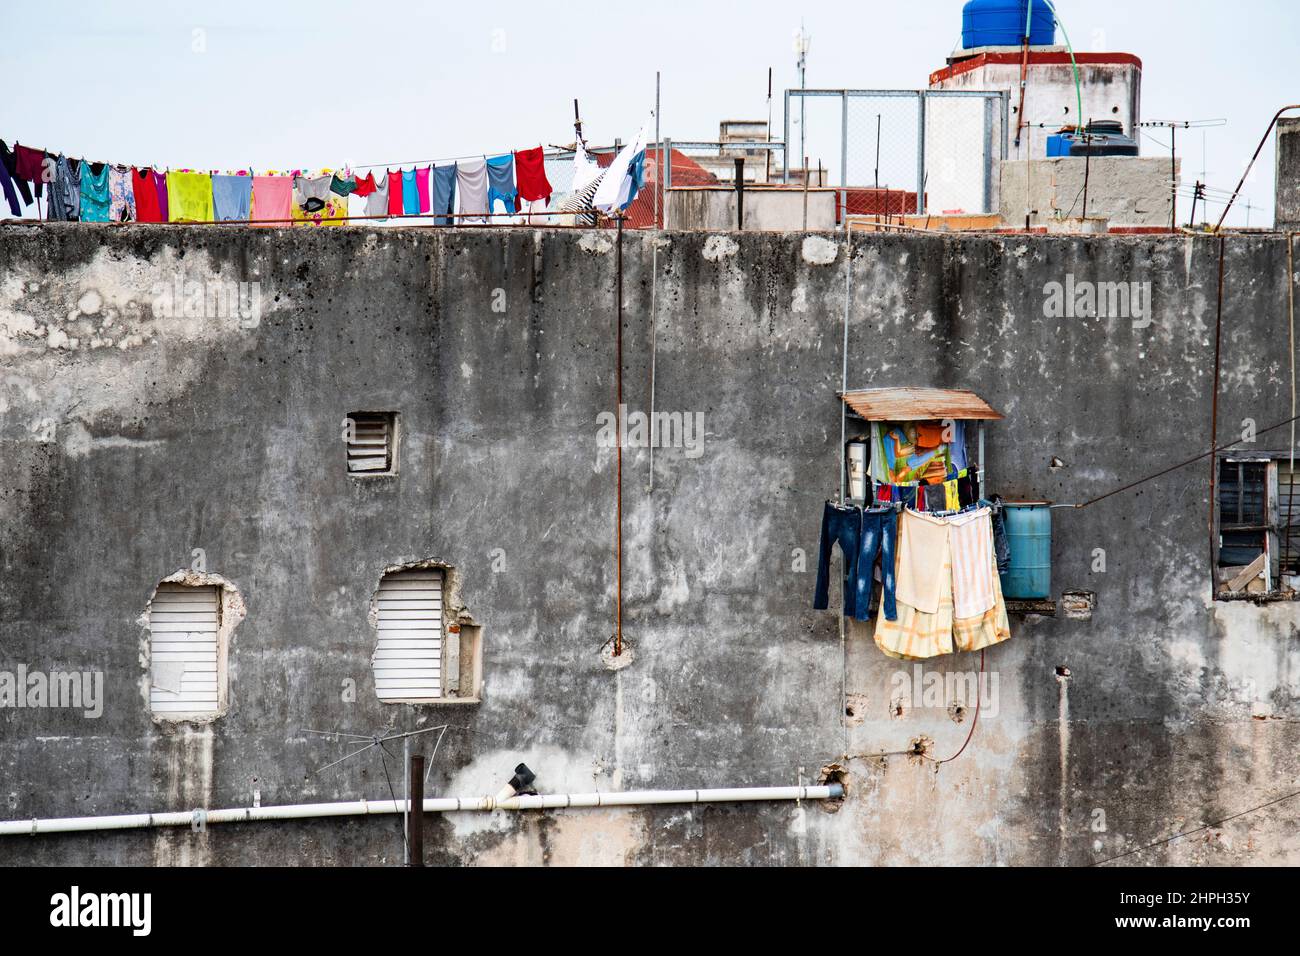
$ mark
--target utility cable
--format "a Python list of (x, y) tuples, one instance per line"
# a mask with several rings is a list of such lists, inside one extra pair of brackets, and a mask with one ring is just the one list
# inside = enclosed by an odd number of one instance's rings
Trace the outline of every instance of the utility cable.
[(1152, 848), (1165, 845), (1179, 839), (1205, 830), (1220, 826), (1227, 822), (1300, 796), (1300, 790), (1268, 802), (1211, 822), (1129, 851), (1092, 863), (1091, 866), (1101, 866)]

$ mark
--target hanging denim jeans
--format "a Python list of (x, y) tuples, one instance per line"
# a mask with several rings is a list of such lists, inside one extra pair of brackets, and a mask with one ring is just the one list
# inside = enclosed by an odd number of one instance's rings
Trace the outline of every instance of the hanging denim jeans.
[(829, 604), (829, 588), (830, 560), (834, 545), (839, 543), (844, 567), (843, 612), (845, 616), (856, 617), (857, 583), (857, 567), (861, 543), (862, 513), (860, 508), (839, 506), (827, 501), (824, 509), (820, 541), (818, 571), (813, 606), (816, 610), (826, 610)]
[(823, 610), (829, 607), (830, 560), (835, 543), (839, 543), (844, 565), (843, 612), (845, 616), (864, 621), (870, 619), (870, 599), (874, 581), (873, 571), (878, 556), (881, 560), (883, 592), (886, 618), (894, 621), (897, 616), (895, 604), (895, 550), (897, 534), (897, 514), (893, 509), (877, 512), (864, 512), (856, 507), (842, 507), (827, 501), (824, 511), (819, 552), (818, 572), (813, 605), (814, 609)]
[(869, 511), (862, 514), (862, 521), (856, 579), (857, 593), (855, 602), (856, 620), (868, 620), (871, 594), (874, 581), (873, 571), (878, 555), (881, 563), (882, 598), (886, 620), (897, 620), (895, 597), (895, 556), (897, 537), (898, 516), (894, 509), (874, 513)]

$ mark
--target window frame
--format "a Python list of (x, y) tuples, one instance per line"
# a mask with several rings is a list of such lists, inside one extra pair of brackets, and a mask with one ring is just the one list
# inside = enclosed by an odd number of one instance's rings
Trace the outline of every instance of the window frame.
[[(1299, 500), (1284, 501), (1279, 481), (1284, 466), (1288, 477), (1288, 491), (1295, 476), (1290, 470), (1290, 451), (1269, 451), (1248, 453), (1220, 453), (1215, 457), (1214, 528), (1213, 576), (1215, 601), (1300, 598), (1300, 594), (1287, 594), (1283, 586), (1283, 577), (1300, 573), (1300, 549), (1285, 546), (1287, 536), (1293, 545), (1300, 532), (1300, 523), (1292, 521), (1290, 535), (1286, 533), (1284, 505), (1296, 505)], [(1265, 590), (1256, 592), (1223, 590), (1224, 581), (1220, 580), (1221, 560), (1225, 532), (1254, 532), (1260, 535), (1262, 552), (1266, 557), (1264, 568)], [(1263, 524), (1245, 522), (1243, 513), (1246, 487), (1244, 465), (1257, 464), (1264, 466), (1261, 488)], [(1226, 521), (1221, 500), (1223, 491), (1222, 470), (1225, 464), (1241, 465), (1237, 482), (1237, 521)], [(1288, 564), (1281, 564), (1284, 553)]]

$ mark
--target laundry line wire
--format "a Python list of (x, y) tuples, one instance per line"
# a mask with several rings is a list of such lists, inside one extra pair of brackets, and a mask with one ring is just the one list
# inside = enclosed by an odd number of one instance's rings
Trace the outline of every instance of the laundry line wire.
[[(1202, 460), (1216, 453), (1236, 448), (1243, 443), (1239, 440), (1222, 445), (1144, 477), (1101, 495), (1077, 504), (1054, 506), (1060, 508), (1081, 509), (1134, 488), (1140, 485)], [(1255, 431), (1256, 436), (1279, 429), (1300, 419), (1300, 415), (1294, 415), (1289, 418)]]
[(1091, 866), (1101, 866), (1156, 847), (1161, 846), (1190, 835), (1212, 828), (1220, 826), (1227, 822), (1270, 807), (1277, 805), (1300, 795), (1300, 791), (1296, 791), (1267, 802), (1194, 828), (1114, 856), (1092, 863)]

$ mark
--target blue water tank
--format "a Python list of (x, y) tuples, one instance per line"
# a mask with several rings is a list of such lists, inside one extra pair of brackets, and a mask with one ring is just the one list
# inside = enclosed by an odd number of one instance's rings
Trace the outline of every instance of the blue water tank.
[[(988, 46), (1021, 46), (1025, 33), (1026, 21), (1030, 0), (971, 0), (963, 7), (963, 47), (967, 49)], [(1032, 0), (1033, 6), (1030, 22), (1029, 44), (1037, 46), (1052, 45), (1055, 37), (1055, 23), (1053, 13), (1044, 0)]]
[(1004, 502), (1003, 514), (1010, 553), (1010, 563), (1007, 573), (1000, 578), (1004, 596), (1011, 599), (1048, 599), (1051, 593), (1051, 514), (1048, 502)]

